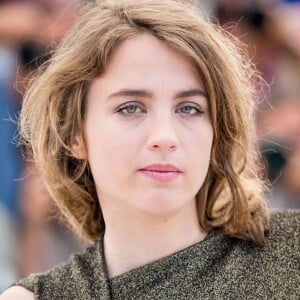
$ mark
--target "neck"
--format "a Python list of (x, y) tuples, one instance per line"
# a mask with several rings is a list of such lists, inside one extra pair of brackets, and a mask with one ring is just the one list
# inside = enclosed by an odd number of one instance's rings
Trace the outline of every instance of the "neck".
[(204, 239), (207, 233), (200, 229), (195, 207), (188, 213), (183, 210), (169, 217), (140, 216), (140, 217), (135, 216), (130, 219), (126, 218), (120, 218), (113, 220), (109, 217), (110, 222), (106, 224), (106, 228), (104, 238), (104, 249), (107, 268), (109, 278), (116, 276), (133, 269), (155, 261), (161, 258), (165, 257), (190, 246)]

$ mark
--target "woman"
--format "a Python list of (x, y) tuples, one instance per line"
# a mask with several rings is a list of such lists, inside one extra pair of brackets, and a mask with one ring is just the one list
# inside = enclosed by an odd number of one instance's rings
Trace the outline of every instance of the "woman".
[(205, 20), (191, 7), (169, 0), (153, 0), (123, 1), (103, 1), (88, 8), (72, 31), (67, 35), (46, 69), (26, 93), (21, 118), (21, 134), (45, 178), (49, 190), (60, 209), (80, 235), (95, 243), (84, 252), (74, 255), (69, 262), (42, 274), (34, 274), (16, 283), (0, 299), (123, 299), (179, 299), (284, 298), (288, 292), (290, 300), (297, 294), (296, 264), (296, 228), (299, 224), (299, 216), (294, 213), (272, 215), (271, 222), (262, 195), (263, 185), (258, 177), (255, 165), (257, 159), (253, 145), (253, 106), (255, 94), (250, 83), (259, 78), (249, 62), (219, 28)]

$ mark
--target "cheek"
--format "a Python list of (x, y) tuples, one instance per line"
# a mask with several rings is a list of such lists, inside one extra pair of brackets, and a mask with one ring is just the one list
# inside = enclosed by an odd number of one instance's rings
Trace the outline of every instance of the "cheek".
[(91, 131), (87, 130), (86, 134), (88, 157), (92, 172), (96, 180), (100, 182), (104, 175), (107, 179), (112, 178), (116, 181), (126, 170), (132, 166), (136, 157), (135, 150), (137, 147), (137, 139), (128, 133), (121, 132), (115, 128), (115, 130), (107, 126), (102, 128), (104, 130), (96, 130), (96, 128)]
[(201, 123), (196, 125), (195, 127), (190, 130), (185, 132), (185, 136), (189, 135), (188, 139), (190, 144), (190, 150), (194, 152), (194, 153), (198, 153), (198, 158), (202, 160), (208, 156), (209, 156), (211, 151), (213, 138), (213, 130), (212, 126), (208, 120), (204, 120)]
[(193, 157), (193, 160), (191, 162), (195, 168), (195, 172), (199, 172), (201, 174), (205, 176), (207, 172), (208, 169), (211, 156), (212, 143), (213, 139), (213, 134), (212, 127), (209, 125), (205, 125), (207, 126), (202, 127), (200, 131), (195, 135), (191, 138), (193, 146), (189, 145), (188, 150), (189, 148), (192, 153), (186, 157)]

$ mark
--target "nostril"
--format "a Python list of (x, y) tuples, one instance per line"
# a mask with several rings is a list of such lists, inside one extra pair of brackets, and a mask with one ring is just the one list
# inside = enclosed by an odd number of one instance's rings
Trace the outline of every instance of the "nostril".
[(177, 146), (175, 145), (161, 145), (155, 144), (154, 146), (153, 144), (151, 148), (154, 150), (167, 151), (172, 151), (176, 150)]
[(169, 151), (173, 151), (177, 149), (178, 143), (178, 137), (173, 133), (161, 131), (157, 131), (156, 134), (151, 134), (148, 139), (147, 144), (149, 148), (150, 149), (154, 151), (163, 151), (167, 152)]

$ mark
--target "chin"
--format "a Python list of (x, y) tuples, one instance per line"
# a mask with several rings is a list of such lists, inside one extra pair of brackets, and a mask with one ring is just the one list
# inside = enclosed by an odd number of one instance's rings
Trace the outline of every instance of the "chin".
[(181, 201), (174, 201), (174, 197), (171, 198), (173, 199), (165, 199), (159, 198), (153, 199), (149, 199), (143, 202), (142, 205), (138, 205), (136, 208), (138, 211), (146, 215), (153, 217), (162, 218), (171, 217), (171, 216), (176, 214), (180, 211), (181, 211), (185, 203)]

